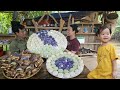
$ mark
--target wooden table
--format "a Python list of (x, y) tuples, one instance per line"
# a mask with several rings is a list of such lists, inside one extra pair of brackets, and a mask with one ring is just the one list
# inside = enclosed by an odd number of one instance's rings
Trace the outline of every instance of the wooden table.
[[(34, 76), (29, 79), (60, 79), (56, 77), (55, 77), (50, 74), (49, 73), (46, 68), (45, 61), (42, 65), (42, 67), (40, 71)], [(79, 75), (76, 77), (71, 79), (86, 79), (87, 78), (87, 74), (90, 72), (88, 68), (85, 66), (84, 67), (83, 72)], [(2, 73), (2, 71), (0, 67), (0, 79), (6, 79)], [(1, 67), (1, 64), (0, 66)]]
[[(50, 74), (49, 73), (46, 68), (45, 63), (43, 63), (43, 65), (39, 73), (36, 74), (36, 75), (29, 79), (60, 79), (56, 77), (55, 77)], [(87, 79), (87, 75), (90, 71), (89, 70), (85, 65), (83, 71), (80, 75), (79, 75), (76, 77), (71, 79)]]

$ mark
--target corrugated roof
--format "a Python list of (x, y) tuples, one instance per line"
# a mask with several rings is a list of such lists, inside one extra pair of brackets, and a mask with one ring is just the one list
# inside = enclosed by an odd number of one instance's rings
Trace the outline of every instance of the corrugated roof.
[[(60, 19), (60, 16), (61, 14), (61, 16), (63, 19), (67, 19), (68, 20), (70, 14), (76, 19), (80, 19), (85, 16), (89, 15), (91, 13), (95, 11), (75, 11), (77, 12), (73, 12), (61, 13), (60, 14), (59, 16), (59, 13), (52, 13), (51, 15), (56, 19)], [(40, 16), (33, 19), (37, 20), (35, 21), (37, 21), (42, 17)]]

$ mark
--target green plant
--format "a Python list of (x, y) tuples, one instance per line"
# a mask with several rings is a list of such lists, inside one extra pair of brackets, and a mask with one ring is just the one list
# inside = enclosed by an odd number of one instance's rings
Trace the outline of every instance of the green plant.
[[(13, 18), (13, 13), (9, 12), (8, 13), (2, 12), (0, 12), (0, 33), (3, 34), (8, 34), (8, 30), (11, 26), (12, 16)], [(20, 20), (24, 17), (25, 18), (30, 18), (31, 19), (36, 17), (41, 16), (44, 14), (44, 11), (24, 11), (19, 13), (18, 12), (18, 16), (16, 20), (17, 21), (22, 21)], [(49, 13), (50, 13), (50, 12), (49, 11)]]
[(8, 29), (11, 25), (11, 23), (10, 23), (12, 19), (12, 14), (10, 13), (0, 13), (0, 33), (5, 34), (9, 33), (8, 32)]

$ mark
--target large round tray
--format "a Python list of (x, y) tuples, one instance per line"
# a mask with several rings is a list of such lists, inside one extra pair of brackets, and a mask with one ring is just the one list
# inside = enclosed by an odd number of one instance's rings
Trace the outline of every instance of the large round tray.
[[(72, 53), (66, 53), (66, 52), (62, 53), (60, 55), (52, 55), (50, 58), (48, 58), (47, 62), (46, 62), (46, 68), (47, 70), (50, 74), (58, 78), (63, 78), (63, 79), (73, 78), (77, 76), (83, 71), (83, 68), (84, 68), (83, 60), (82, 59), (80, 60), (78, 65), (80, 65), (78, 70), (79, 72), (76, 74), (75, 75), (70, 75), (70, 77), (64, 77), (65, 76), (61, 77), (57, 75), (53, 75), (53, 72), (51, 72), (50, 67), (48, 67), (48, 63), (53, 61), (52, 59), (55, 59), (56, 61), (58, 58), (57, 59), (55, 57), (64, 56), (65, 54), (72, 57), (74, 57), (74, 55)], [(77, 55), (75, 55), (75, 57), (77, 57)], [(54, 70), (53, 71), (54, 71)], [(64, 74), (63, 75), (64, 75)]]
[[(40, 54), (42, 56), (40, 57), (47, 58), (52, 57), (50, 56), (60, 52), (61, 50), (62, 52), (66, 49), (67, 45), (67, 40), (65, 36), (61, 33), (57, 31), (53, 30), (40, 30), (40, 32), (34, 33), (30, 36), (27, 42), (27, 47), (29, 51), (36, 54)], [(52, 38), (53, 38), (57, 44), (57, 46), (52, 46), (52, 44), (48, 43), (44, 44), (44, 41), (46, 37), (47, 37), (47, 39), (49, 39), (49, 42), (51, 39)], [(45, 37), (43, 34), (44, 40), (41, 40), (40, 34), (42, 36), (41, 32), (42, 34), (43, 32), (47, 32), (49, 34), (47, 35), (51, 37), (48, 38), (46, 35)], [(51, 43), (52, 42), (54, 41), (51, 41)]]

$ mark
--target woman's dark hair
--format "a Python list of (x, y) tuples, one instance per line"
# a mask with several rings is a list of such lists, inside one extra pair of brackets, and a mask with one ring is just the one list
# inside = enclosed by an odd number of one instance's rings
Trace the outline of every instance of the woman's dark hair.
[(11, 21), (12, 29), (12, 30), (14, 33), (19, 32), (19, 29), (24, 29), (25, 27), (24, 26), (19, 23), (21, 22), (15, 21)]
[(75, 33), (76, 33), (80, 32), (78, 30), (78, 25), (74, 24), (71, 24), (70, 27), (72, 27), (73, 31), (75, 31)]
[(96, 36), (98, 36), (101, 32), (107, 28), (109, 29), (111, 35), (112, 31), (111, 30), (111, 24), (110, 26), (104, 25), (100, 27), (99, 28), (97, 32), (96, 31)]

